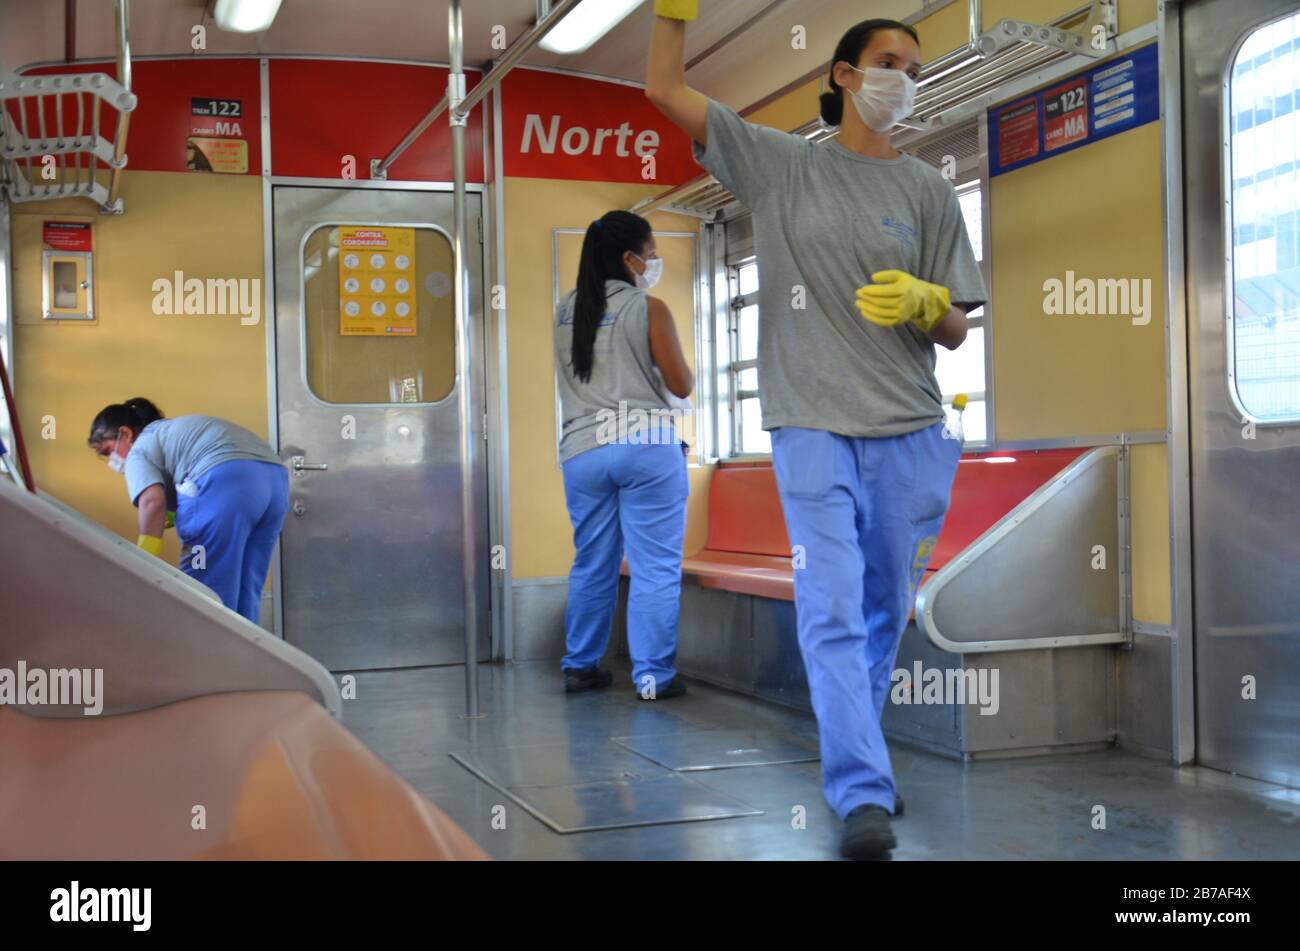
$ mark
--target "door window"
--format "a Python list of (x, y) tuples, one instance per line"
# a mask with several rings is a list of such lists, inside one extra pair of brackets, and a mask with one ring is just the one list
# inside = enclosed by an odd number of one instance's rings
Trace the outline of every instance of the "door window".
[(435, 403), (449, 396), (455, 383), (455, 316), (452, 281), (454, 270), (452, 246), (443, 232), (430, 228), (351, 225), (325, 225), (314, 230), (304, 243), (302, 263), (307, 385), (313, 395), (324, 402), (346, 404)]
[(1240, 407), (1260, 421), (1300, 420), (1300, 259), (1297, 255), (1297, 220), (1300, 216), (1300, 189), (1297, 178), (1300, 143), (1297, 109), (1300, 105), (1300, 17), (1298, 13), (1258, 28), (1246, 38), (1231, 67), (1229, 86), (1229, 139), (1226, 158), (1230, 199), (1229, 232), (1229, 370)]

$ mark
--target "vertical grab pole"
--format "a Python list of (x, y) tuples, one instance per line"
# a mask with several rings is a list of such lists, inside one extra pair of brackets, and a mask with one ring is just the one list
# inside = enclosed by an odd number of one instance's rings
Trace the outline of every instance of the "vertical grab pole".
[(453, 296), (456, 313), (457, 384), (460, 432), (461, 504), (463, 530), (462, 551), (464, 581), (465, 695), (467, 717), (479, 717), (478, 674), (477, 548), (475, 540), (473, 465), (475, 452), (474, 429), (472, 415), (471, 347), (472, 341), (470, 307), (465, 257), (465, 238), (467, 227), (465, 165), (465, 130), (468, 117), (458, 113), (457, 108), (465, 98), (466, 86), (463, 68), (463, 30), (461, 0), (449, 0), (449, 41), (448, 114), (452, 141), (454, 226), (452, 238), (454, 267)]

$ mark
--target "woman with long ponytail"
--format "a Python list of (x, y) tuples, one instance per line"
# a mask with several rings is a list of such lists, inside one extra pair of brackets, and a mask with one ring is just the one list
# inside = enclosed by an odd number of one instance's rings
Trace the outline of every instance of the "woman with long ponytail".
[(625, 549), (631, 577), (627, 625), (634, 686), (642, 700), (666, 699), (686, 692), (674, 669), (688, 479), (674, 421), (674, 399), (690, 396), (694, 382), (666, 304), (647, 294), (663, 270), (649, 222), (630, 212), (611, 211), (589, 225), (583, 243), (576, 288), (562, 299), (556, 312), (555, 355), (563, 421), (559, 452), (576, 553), (569, 579), (564, 669), (566, 692), (576, 692), (610, 686), (613, 674), (598, 665), (609, 639)]

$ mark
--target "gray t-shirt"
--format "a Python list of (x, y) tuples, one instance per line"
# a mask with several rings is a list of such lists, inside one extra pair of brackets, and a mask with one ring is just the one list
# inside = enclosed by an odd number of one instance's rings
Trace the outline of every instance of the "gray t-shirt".
[(709, 99), (707, 110), (708, 148), (693, 143), (695, 159), (752, 211), (759, 275), (759, 317), (758, 373), (764, 429), (793, 426), (824, 430), (848, 436), (882, 437), (916, 431), (943, 419), (941, 393), (934, 374), (935, 347), (913, 323), (883, 328), (865, 320), (855, 306), (855, 292), (879, 270), (898, 269), (949, 289), (951, 301), (973, 309), (986, 301), (982, 276), (969, 243), (954, 188), (935, 168), (907, 155), (889, 161), (859, 155), (833, 140), (815, 144), (801, 136), (746, 122), (731, 108)]
[(606, 280), (606, 314), (595, 335), (591, 379), (585, 383), (575, 378), (571, 365), (573, 312), (577, 291), (569, 291), (556, 307), (554, 342), (562, 421), (559, 457), (562, 463), (583, 452), (614, 442), (653, 444), (676, 441), (675, 412), (670, 409), (662, 378), (652, 358), (649, 337), (648, 302), (646, 292), (624, 281)]
[(196, 478), (215, 466), (227, 461), (245, 459), (282, 464), (273, 449), (257, 435), (233, 423), (208, 416), (192, 415), (156, 421), (148, 425), (138, 434), (125, 461), (124, 473), (130, 498), (133, 505), (144, 490), (153, 484), (163, 484), (169, 507), (175, 509), (176, 487)]

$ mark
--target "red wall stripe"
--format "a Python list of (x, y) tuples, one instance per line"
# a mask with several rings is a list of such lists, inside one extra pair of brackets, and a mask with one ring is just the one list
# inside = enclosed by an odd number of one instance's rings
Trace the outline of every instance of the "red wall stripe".
[[(502, 85), (504, 173), (508, 176), (675, 185), (696, 177), (703, 171), (693, 161), (689, 139), (646, 99), (642, 88), (537, 70), (517, 69), (506, 75)], [(651, 133), (655, 143), (653, 177), (646, 177), (647, 166), (637, 148), (638, 137)], [(652, 139), (642, 138), (643, 151), (649, 151)]]
[[(383, 158), (446, 92), (447, 68), (353, 61), (273, 59), (270, 64), (272, 135), (272, 172), (278, 176), (340, 178), (345, 154), (356, 157), (356, 179), (369, 179), (370, 159)], [(445, 112), (389, 169), (389, 180), (448, 181), (452, 180), (451, 137)], [(466, 180), (483, 183), (482, 107), (475, 107), (466, 129)], [(467, 71), (466, 83), (471, 90), (481, 76)]]

